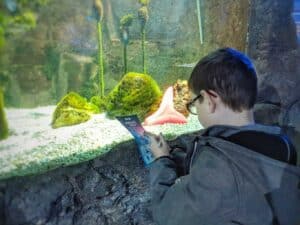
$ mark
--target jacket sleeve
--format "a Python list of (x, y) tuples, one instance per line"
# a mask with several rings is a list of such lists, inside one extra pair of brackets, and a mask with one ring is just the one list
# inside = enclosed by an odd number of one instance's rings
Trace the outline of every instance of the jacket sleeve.
[(204, 224), (216, 224), (222, 221), (226, 221), (226, 219), (234, 214), (237, 203), (237, 192), (235, 182), (232, 171), (226, 160), (219, 155), (210, 151), (203, 150), (199, 156), (194, 162), (189, 174), (178, 178), (176, 171), (176, 163), (169, 157), (164, 157), (157, 160), (153, 163), (150, 169), (150, 177), (152, 200), (152, 211), (154, 220), (161, 225), (180, 225), (184, 224), (186, 225), (195, 224), (199, 225)]
[(178, 176), (182, 176), (186, 174), (186, 166), (185, 162), (187, 154), (187, 153), (191, 151), (193, 146), (191, 143), (193, 143), (195, 139), (196, 135), (184, 136), (184, 135), (175, 139), (174, 141), (170, 141), (168, 142), (171, 148), (170, 156), (172, 160), (176, 163), (176, 168), (177, 174)]
[(185, 150), (181, 148), (175, 147), (177, 148), (173, 148), (171, 152), (170, 157), (174, 162), (176, 165), (176, 171), (178, 176), (182, 176), (186, 174), (185, 161), (186, 156), (187, 154)]

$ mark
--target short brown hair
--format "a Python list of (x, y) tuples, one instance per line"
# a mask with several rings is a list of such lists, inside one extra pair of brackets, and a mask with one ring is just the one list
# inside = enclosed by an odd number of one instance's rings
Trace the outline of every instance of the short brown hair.
[(257, 95), (257, 75), (254, 67), (250, 59), (242, 53), (232, 48), (223, 48), (209, 54), (200, 60), (194, 68), (188, 81), (189, 87), (194, 94), (199, 94), (201, 90), (212, 90), (219, 94), (220, 97), (223, 103), (235, 111), (240, 111), (244, 109), (251, 109), (254, 105)]

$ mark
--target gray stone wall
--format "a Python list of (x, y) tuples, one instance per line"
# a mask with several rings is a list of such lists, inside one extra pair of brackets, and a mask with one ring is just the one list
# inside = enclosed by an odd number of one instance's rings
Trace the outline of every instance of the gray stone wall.
[(205, 43), (203, 47), (208, 49), (205, 53), (214, 50), (221, 47), (232, 47), (237, 49), (241, 51), (245, 51), (247, 46), (247, 33), (248, 29), (249, 7), (249, 0), (245, 0), (235, 1), (233, 0), (221, 1), (201, 0), (203, 7), (203, 11), (205, 38)]
[(300, 86), (300, 47), (297, 41), (296, 28), (292, 15), (293, 9), (293, 0), (287, 0), (283, 1), (279, 0), (270, 1), (260, 0), (252, 0), (249, 23), (249, 32), (248, 53), (254, 61), (258, 72), (259, 84), (259, 90), (258, 103), (255, 108), (256, 110), (256, 120), (263, 123), (280, 125), (286, 128), (286, 132), (291, 136), (300, 153), (300, 94), (299, 90)]
[(16, 178), (5, 181), (0, 181), (0, 225), (23, 225), (28, 224), (51, 225), (101, 225), (116, 224), (120, 225), (137, 224), (151, 225), (153, 224), (149, 206), (150, 199), (148, 179), (148, 173), (138, 156), (138, 152), (134, 143), (131, 141), (119, 145), (104, 156), (88, 162), (73, 166), (59, 169), (43, 174), (39, 175)]

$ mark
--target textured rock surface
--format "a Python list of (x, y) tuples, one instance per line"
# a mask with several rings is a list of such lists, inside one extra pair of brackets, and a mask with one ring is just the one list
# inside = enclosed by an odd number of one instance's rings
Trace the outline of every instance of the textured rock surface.
[(245, 51), (247, 42), (247, 33), (249, 13), (249, 1), (245, 0), (235, 1), (236, 0), (218, 1), (205, 0), (200, 2), (204, 3), (203, 4), (203, 10), (205, 37), (205, 41), (209, 42), (206, 46), (210, 52), (211, 51), (219, 47), (233, 47), (241, 51)]
[(297, 41), (296, 28), (291, 15), (293, 8), (293, 0), (282, 1), (278, 0), (273, 1), (253, 0), (250, 22), (249, 35), (249, 43), (248, 50), (249, 54), (255, 62), (259, 76), (259, 84), (260, 98), (267, 101), (281, 103), (282, 106), (287, 106), (296, 99), (299, 99), (300, 94), (294, 90), (299, 86), (300, 79), (299, 74), (300, 70), (299, 59), (300, 61), (299, 47)]
[(254, 116), (256, 120), (257, 123), (260, 123), (272, 125), (277, 125), (281, 115), (281, 108), (278, 106), (274, 104), (261, 103), (254, 105)]
[[(277, 124), (286, 127), (288, 133), (292, 134), (292, 138), (295, 143), (299, 143), (300, 123), (299, 105), (300, 93), (298, 90), (300, 86), (300, 49), (296, 34), (296, 27), (291, 14), (293, 10), (293, 0), (288, 0), (284, 1), (278, 0), (271, 1), (259, 0), (252, 0), (250, 17), (249, 34), (248, 53), (254, 61), (258, 72), (259, 84), (259, 97), (258, 101), (262, 103), (256, 107), (256, 119), (262, 123), (273, 124)], [(296, 146), (300, 152), (299, 144)]]
[(5, 182), (0, 182), (0, 224), (20, 225), (25, 224), (69, 225), (112, 224), (153, 224), (149, 207), (150, 196), (149, 195), (148, 172), (144, 167), (141, 161), (138, 157), (137, 149), (134, 143), (131, 141), (119, 145), (110, 152), (101, 157), (91, 161), (70, 167), (57, 169), (51, 172), (45, 174), (14, 179), (11, 179)]

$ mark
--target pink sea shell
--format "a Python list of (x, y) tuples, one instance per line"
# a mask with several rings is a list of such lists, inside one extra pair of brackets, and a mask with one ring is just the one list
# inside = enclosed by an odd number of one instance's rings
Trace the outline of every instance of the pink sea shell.
[(145, 120), (143, 124), (146, 125), (160, 125), (166, 123), (177, 123), (182, 124), (187, 122), (187, 120), (184, 115), (180, 113), (174, 109), (173, 98), (173, 87), (171, 86), (165, 92), (158, 110), (148, 117)]

